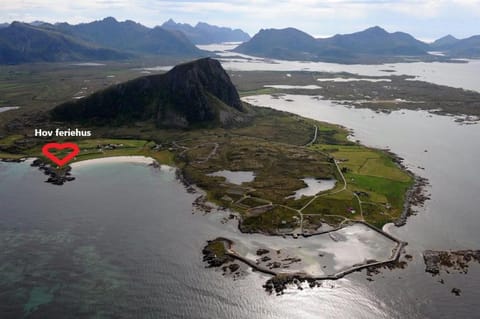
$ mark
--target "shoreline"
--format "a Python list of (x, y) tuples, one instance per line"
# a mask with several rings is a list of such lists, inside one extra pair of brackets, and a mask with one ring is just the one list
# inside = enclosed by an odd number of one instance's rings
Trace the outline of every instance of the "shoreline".
[(117, 156), (103, 157), (84, 160), (79, 161), (71, 163), (70, 165), (72, 169), (81, 168), (92, 165), (99, 164), (127, 163), (134, 163), (151, 165), (155, 165), (155, 164), (159, 165), (157, 161), (151, 157), (149, 157), (138, 155), (132, 155), (130, 156)]
[[(406, 171), (413, 179), (413, 183), (407, 190), (404, 196), (404, 201), (401, 215), (394, 221), (392, 223), (397, 227), (402, 227), (407, 223), (407, 219), (416, 212), (412, 209), (415, 207), (423, 206), (427, 200), (431, 198), (426, 194), (426, 187), (430, 185), (428, 179), (415, 173), (404, 164), (404, 159), (389, 149), (384, 149), (383, 151), (390, 156), (395, 164), (399, 166), (402, 170)], [(389, 225), (385, 224), (384, 226)]]

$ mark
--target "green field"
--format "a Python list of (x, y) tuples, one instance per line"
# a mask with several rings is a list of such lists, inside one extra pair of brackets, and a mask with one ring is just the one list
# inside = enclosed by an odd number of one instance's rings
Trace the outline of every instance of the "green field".
[[(389, 154), (380, 150), (372, 149), (357, 145), (347, 146), (314, 145), (312, 148), (327, 152), (335, 158), (344, 174), (347, 184), (346, 190), (338, 194), (346, 193), (353, 194), (355, 191), (361, 203), (363, 212), (362, 219), (377, 226), (381, 226), (387, 222), (400, 217), (405, 199), (405, 195), (408, 189), (412, 186), (414, 181), (412, 176), (401, 168), (394, 162)], [(314, 202), (312, 206), (319, 205)], [(312, 208), (307, 208), (311, 212)]]

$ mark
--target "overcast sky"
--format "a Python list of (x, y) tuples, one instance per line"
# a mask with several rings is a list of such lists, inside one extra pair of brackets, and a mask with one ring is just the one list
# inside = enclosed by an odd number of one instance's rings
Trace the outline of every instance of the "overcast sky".
[(480, 0), (265, 0), (235, 0), (231, 1), (217, 0), (202, 1), (190, 0), (171, 1), (153, 0), (80, 0), (76, 1), (24, 0), (0, 0), (0, 22), (21, 21), (28, 22), (38, 20), (49, 22), (67, 22), (72, 23), (87, 22), (112, 16), (122, 21), (128, 19), (136, 21), (151, 27), (162, 23), (172, 17), (175, 21), (193, 24), (202, 21), (217, 25), (240, 28), (252, 35), (262, 28), (272, 28), (295, 27), (315, 36), (327, 36), (339, 33), (350, 33), (376, 25), (382, 26), (389, 31), (404, 31), (424, 40), (435, 39), (449, 33), (461, 38), (480, 33)]

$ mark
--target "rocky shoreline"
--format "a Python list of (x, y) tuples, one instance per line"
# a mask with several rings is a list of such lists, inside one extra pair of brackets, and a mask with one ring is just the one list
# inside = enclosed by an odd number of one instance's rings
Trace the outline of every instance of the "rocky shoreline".
[(71, 174), (71, 166), (67, 166), (60, 168), (55, 168), (40, 159), (35, 159), (30, 166), (36, 167), (46, 175), (49, 176), (46, 182), (55, 185), (60, 186), (68, 182), (75, 180), (75, 178)]
[(405, 225), (408, 217), (413, 215), (417, 212), (413, 208), (414, 206), (421, 207), (430, 197), (426, 193), (425, 189), (429, 184), (428, 179), (415, 175), (414, 176), (414, 183), (412, 186), (407, 192), (405, 196), (405, 200), (402, 213), (401, 215), (394, 223), (395, 226), (400, 227)]
[(387, 149), (385, 151), (393, 160), (400, 168), (408, 172), (414, 179), (414, 183), (410, 188), (405, 195), (405, 200), (402, 213), (400, 217), (395, 221), (394, 220), (394, 225), (398, 227), (404, 226), (409, 216), (413, 215), (417, 212), (413, 210), (413, 206), (422, 207), (426, 201), (430, 199), (426, 192), (426, 188), (429, 184), (428, 179), (417, 175), (407, 168), (403, 163), (404, 159)]

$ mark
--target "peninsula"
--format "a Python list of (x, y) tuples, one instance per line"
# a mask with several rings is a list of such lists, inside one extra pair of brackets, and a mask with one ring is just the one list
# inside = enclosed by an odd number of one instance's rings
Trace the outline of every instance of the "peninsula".
[[(179, 178), (187, 185), (195, 185), (206, 193), (196, 201), (197, 206), (210, 207), (209, 202), (232, 211), (239, 220), (239, 227), (242, 232), (299, 237), (333, 232), (358, 222), (377, 233), (396, 248), (384, 262), (395, 262), (404, 244), (380, 230), (387, 223), (403, 224), (408, 214), (411, 201), (420, 193), (411, 190), (418, 185), (414, 176), (403, 168), (398, 158), (386, 151), (366, 147), (348, 139), (348, 130), (340, 126), (300, 117), (292, 114), (254, 106), (241, 101), (236, 89), (218, 61), (206, 58), (177, 66), (165, 74), (146, 76), (108, 87), (89, 96), (61, 104), (51, 109), (18, 117), (5, 124), (0, 141), (0, 157), (11, 161), (34, 156), (44, 161), (39, 149), (51, 138), (33, 136), (35, 129), (41, 126), (43, 130), (66, 130), (70, 127), (78, 127), (92, 132), (92, 137), (58, 138), (76, 142), (82, 151), (74, 161), (110, 156), (141, 155), (152, 157), (160, 163), (177, 166)], [(227, 245), (209, 244), (208, 249), (216, 258), (230, 251)], [(384, 261), (370, 260), (362, 265), (382, 264)]]

